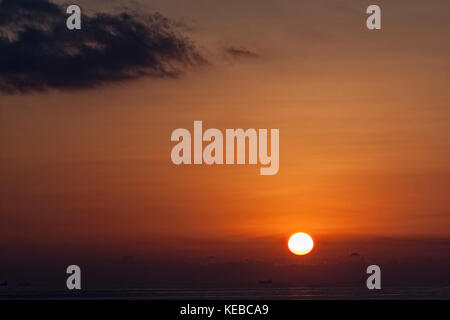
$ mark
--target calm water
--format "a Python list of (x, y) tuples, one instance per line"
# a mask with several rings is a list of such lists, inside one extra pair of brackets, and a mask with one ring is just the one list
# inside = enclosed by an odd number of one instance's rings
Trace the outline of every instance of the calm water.
[(84, 290), (80, 292), (74, 292), (53, 290), (40, 288), (0, 288), (0, 299), (122, 299), (169, 299), (192, 300), (203, 299), (244, 300), (248, 299), (273, 300), (312, 299), (450, 299), (450, 287), (396, 287), (384, 288), (378, 291), (370, 291), (364, 288), (345, 287), (253, 287), (251, 288), (222, 288), (218, 289), (206, 288), (150, 288), (106, 290)]

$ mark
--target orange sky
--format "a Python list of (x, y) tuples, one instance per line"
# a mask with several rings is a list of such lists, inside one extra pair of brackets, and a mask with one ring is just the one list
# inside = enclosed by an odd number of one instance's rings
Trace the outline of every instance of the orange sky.
[[(178, 1), (143, 3), (143, 8), (160, 11), (190, 26), (188, 33), (210, 62), (207, 66), (189, 69), (180, 79), (144, 79), (85, 91), (36, 93), (0, 97), (0, 192), (0, 242), (29, 241), (55, 242), (104, 241), (112, 243), (173, 237), (200, 238), (214, 240), (232, 238), (284, 237), (294, 232), (303, 231), (324, 237), (375, 236), (415, 237), (423, 236), (450, 237), (450, 152), (449, 29), (448, 20), (441, 12), (450, 7), (445, 1), (433, 1), (444, 10), (432, 10), (432, 5), (413, 1), (383, 2), (383, 28), (379, 33), (365, 30), (363, 5), (347, 0), (333, 6), (320, 1), (306, 5), (297, 1), (255, 2), (228, 1), (226, 6), (204, 2), (192, 4), (189, 10)], [(170, 133), (177, 128), (193, 129), (193, 120), (202, 120), (204, 128), (280, 128), (280, 170), (276, 176), (259, 176), (259, 166), (174, 166), (170, 160)], [(248, 48), (259, 58), (229, 60), (220, 52), (225, 45)]]

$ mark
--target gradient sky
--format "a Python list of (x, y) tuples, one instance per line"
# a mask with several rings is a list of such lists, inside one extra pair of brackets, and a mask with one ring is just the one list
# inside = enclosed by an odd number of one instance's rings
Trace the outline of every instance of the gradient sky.
[[(304, 230), (326, 244), (331, 257), (337, 251), (329, 248), (341, 243), (339, 254), (359, 250), (363, 244), (354, 239), (375, 239), (381, 237), (409, 239), (450, 239), (450, 128), (449, 1), (376, 1), (382, 8), (382, 31), (368, 31), (365, 26), (365, 9), (370, 1), (210, 1), (96, 1), (95, 6), (80, 0), (83, 10), (116, 12), (121, 5), (147, 12), (157, 11), (177, 22), (183, 34), (191, 39), (208, 64), (189, 68), (177, 79), (142, 78), (83, 90), (54, 90), (17, 94), (0, 93), (0, 248), (12, 251), (27, 245), (38, 249), (69, 244), (89, 243), (94, 248), (117, 248), (118, 255), (146, 246), (151, 250), (195, 249), (199, 240), (204, 254), (225, 255), (236, 258), (252, 255), (273, 260), (285, 254), (284, 240), (292, 233)], [(276, 176), (259, 176), (259, 166), (174, 166), (170, 160), (170, 133), (177, 128), (193, 129), (193, 120), (202, 120), (204, 128), (280, 128), (280, 170)], [(229, 48), (237, 48), (254, 54), (231, 55)], [(327, 257), (318, 245), (316, 250), (323, 262)], [(372, 245), (374, 252), (385, 251), (387, 247)], [(400, 245), (398, 250), (405, 254), (405, 247)]]

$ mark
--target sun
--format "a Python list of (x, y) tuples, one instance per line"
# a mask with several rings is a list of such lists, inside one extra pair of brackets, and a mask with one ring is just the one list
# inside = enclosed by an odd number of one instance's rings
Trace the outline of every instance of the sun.
[(305, 255), (309, 253), (310, 253), (314, 246), (314, 244), (313, 240), (310, 235), (307, 234), (302, 232), (301, 232), (293, 234), (289, 239), (288, 244), (289, 249), (293, 254), (300, 255)]

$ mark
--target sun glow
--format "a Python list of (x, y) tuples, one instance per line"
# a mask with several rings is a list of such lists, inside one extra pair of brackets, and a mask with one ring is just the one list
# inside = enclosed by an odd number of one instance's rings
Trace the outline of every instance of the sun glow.
[(293, 254), (300, 255), (305, 255), (309, 253), (313, 249), (314, 245), (313, 239), (309, 235), (305, 233), (300, 232), (294, 234), (289, 238), (288, 245), (289, 249)]

